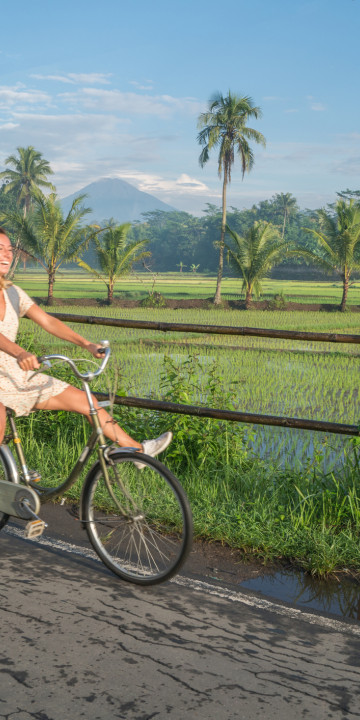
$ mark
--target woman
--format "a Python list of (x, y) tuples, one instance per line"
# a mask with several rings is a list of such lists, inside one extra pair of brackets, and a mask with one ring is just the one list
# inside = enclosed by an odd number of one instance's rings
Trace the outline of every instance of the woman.
[[(23, 349), (15, 343), (18, 327), (18, 317), (7, 295), (6, 289), (11, 283), (5, 279), (11, 265), (13, 254), (11, 243), (4, 229), (0, 228), (0, 444), (4, 436), (6, 420), (6, 407), (12, 408), (18, 416), (27, 415), (33, 410), (65, 410), (82, 414), (90, 421), (89, 408), (85, 392), (72, 386), (67, 383), (40, 373), (31, 378), (33, 371), (41, 367), (35, 355)], [(89, 342), (60, 321), (50, 316), (38, 306), (33, 301), (22, 289), (16, 286), (20, 303), (20, 316), (25, 316), (56, 337), (86, 349), (96, 358), (102, 358), (100, 345)], [(122, 447), (131, 447), (154, 457), (167, 448), (172, 439), (172, 433), (168, 432), (155, 439), (140, 443), (131, 438), (111, 417), (103, 408), (99, 409), (98, 403), (94, 397), (94, 401), (105, 436)], [(136, 465), (141, 469), (141, 462)]]

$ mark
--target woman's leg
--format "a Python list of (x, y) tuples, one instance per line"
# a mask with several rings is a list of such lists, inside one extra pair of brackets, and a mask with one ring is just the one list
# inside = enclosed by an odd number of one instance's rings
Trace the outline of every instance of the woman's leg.
[(0, 405), (0, 444), (2, 443), (4, 436), (5, 432), (6, 420), (6, 412), (5, 407), (1, 402)]
[[(75, 412), (84, 415), (91, 423), (91, 418), (89, 414), (89, 406), (85, 392), (77, 388), (69, 386), (66, 390), (44, 402), (40, 402), (35, 405), (35, 409), (46, 410), (65, 410), (71, 412)], [(129, 436), (111, 417), (104, 408), (99, 408), (97, 400), (93, 396), (94, 405), (98, 410), (99, 419), (105, 436), (122, 447), (133, 447), (143, 451), (142, 445)]]

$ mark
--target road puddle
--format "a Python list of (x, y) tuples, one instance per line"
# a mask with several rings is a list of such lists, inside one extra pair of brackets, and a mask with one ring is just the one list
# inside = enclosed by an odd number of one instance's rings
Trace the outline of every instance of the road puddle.
[(291, 604), (302, 609), (315, 610), (354, 620), (360, 620), (360, 583), (353, 580), (343, 579), (320, 580), (300, 572), (288, 571), (280, 571), (273, 574), (254, 578), (241, 582), (241, 587), (251, 590), (266, 597)]

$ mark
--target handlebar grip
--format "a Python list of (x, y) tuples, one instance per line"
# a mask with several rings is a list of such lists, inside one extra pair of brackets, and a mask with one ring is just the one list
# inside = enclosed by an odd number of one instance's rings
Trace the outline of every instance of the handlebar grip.
[(37, 356), (37, 360), (40, 364), (44, 364), (45, 365), (49, 368), (51, 367), (51, 362), (45, 358), (47, 357), (45, 356)]

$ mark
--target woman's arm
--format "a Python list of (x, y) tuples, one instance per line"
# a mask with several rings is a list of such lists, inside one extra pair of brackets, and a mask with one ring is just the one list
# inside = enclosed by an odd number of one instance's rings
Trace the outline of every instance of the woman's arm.
[[(101, 358), (102, 356), (99, 352), (102, 346), (90, 342), (85, 339), (59, 320), (50, 316), (37, 305), (33, 304), (26, 313), (27, 317), (35, 322), (49, 333), (61, 339), (87, 349), (95, 358)], [(15, 343), (10, 340), (4, 335), (0, 333), (0, 350), (15, 358), (23, 371), (28, 371), (40, 368), (40, 365), (35, 354), (28, 352)]]
[(70, 342), (88, 350), (94, 357), (99, 358), (103, 356), (99, 352), (102, 346), (90, 342), (82, 337), (61, 321), (48, 314), (37, 305), (33, 304), (26, 313), (26, 317), (32, 320), (49, 333), (67, 342)]
[(0, 350), (6, 353), (12, 357), (16, 358), (17, 361), (22, 370), (27, 370), (36, 369), (40, 367), (36, 357), (31, 353), (29, 353), (15, 343), (11, 341), (4, 335), (0, 333)]

